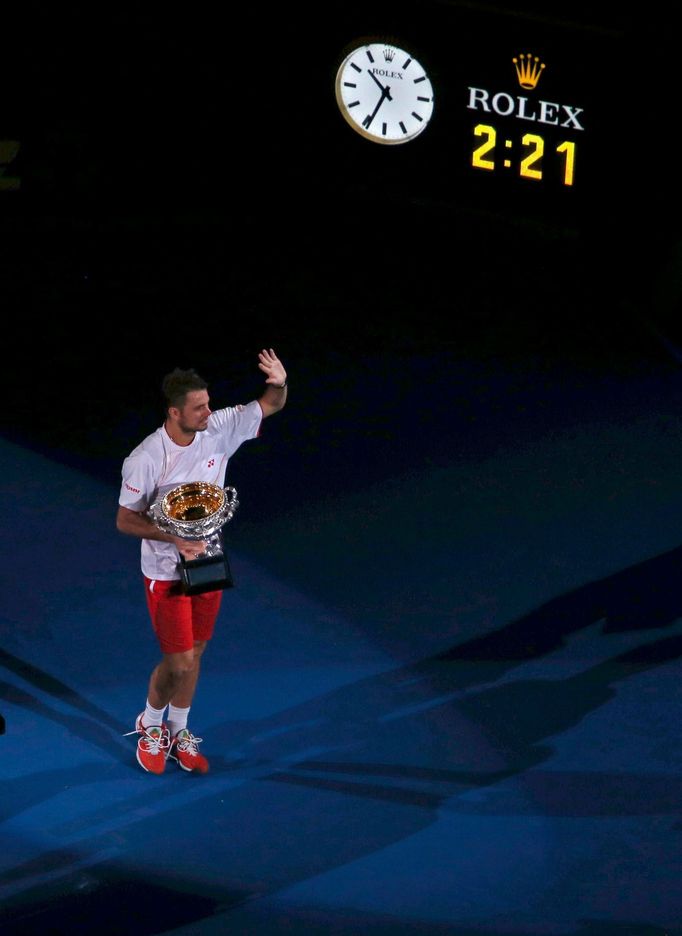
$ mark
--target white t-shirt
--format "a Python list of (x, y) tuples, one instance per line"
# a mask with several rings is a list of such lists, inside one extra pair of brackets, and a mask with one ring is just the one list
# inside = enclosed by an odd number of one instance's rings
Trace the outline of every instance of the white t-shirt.
[[(259, 403), (254, 401), (246, 405), (216, 410), (209, 417), (207, 429), (196, 433), (190, 445), (180, 446), (173, 442), (163, 426), (144, 439), (124, 461), (122, 469), (122, 484), (118, 504), (135, 512), (143, 512), (172, 489), (181, 484), (200, 481), (224, 486), (228, 460), (243, 442), (257, 437), (262, 419), (262, 411)], [(174, 580), (181, 578), (178, 570), (179, 554), (173, 543), (143, 539), (141, 547), (141, 565), (143, 574), (151, 579)]]

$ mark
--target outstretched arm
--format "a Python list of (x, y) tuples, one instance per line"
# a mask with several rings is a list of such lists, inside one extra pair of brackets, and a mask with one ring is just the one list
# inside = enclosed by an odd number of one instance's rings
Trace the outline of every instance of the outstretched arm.
[(265, 391), (258, 401), (261, 407), (264, 418), (269, 416), (281, 410), (285, 404), (287, 396), (287, 374), (281, 362), (276, 355), (273, 349), (264, 349), (259, 354), (259, 367), (266, 375), (266, 386)]

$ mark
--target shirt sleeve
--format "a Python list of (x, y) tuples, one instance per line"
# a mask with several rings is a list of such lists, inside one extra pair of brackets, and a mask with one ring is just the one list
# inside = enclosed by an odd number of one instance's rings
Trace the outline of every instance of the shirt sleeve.
[(128, 456), (123, 463), (122, 472), (122, 483), (119, 498), (119, 505), (137, 512), (146, 511), (152, 502), (156, 486), (151, 458), (140, 454)]
[(263, 415), (260, 405), (257, 401), (253, 401), (248, 404), (213, 411), (211, 418), (214, 430), (222, 436), (225, 443), (225, 449), (229, 457), (233, 454), (243, 442), (256, 438), (259, 434)]

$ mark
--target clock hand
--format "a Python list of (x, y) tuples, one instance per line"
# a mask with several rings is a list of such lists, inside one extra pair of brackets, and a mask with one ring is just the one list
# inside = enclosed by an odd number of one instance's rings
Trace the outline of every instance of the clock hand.
[(371, 71), (368, 68), (367, 71), (370, 76), (375, 82), (381, 90), (383, 94), (384, 90), (385, 92), (385, 88), (377, 78), (375, 74)]
[(382, 93), (372, 114), (365, 117), (363, 121), (363, 126), (368, 129), (385, 99), (392, 100), (389, 86), (387, 86), (382, 89)]

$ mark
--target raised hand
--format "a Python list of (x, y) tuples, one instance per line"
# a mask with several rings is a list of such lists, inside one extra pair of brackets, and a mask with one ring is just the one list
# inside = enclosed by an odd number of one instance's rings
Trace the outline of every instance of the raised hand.
[(278, 358), (273, 349), (263, 349), (259, 354), (259, 367), (266, 375), (266, 384), (282, 387), (286, 383), (287, 377), (286, 372), (281, 362)]

